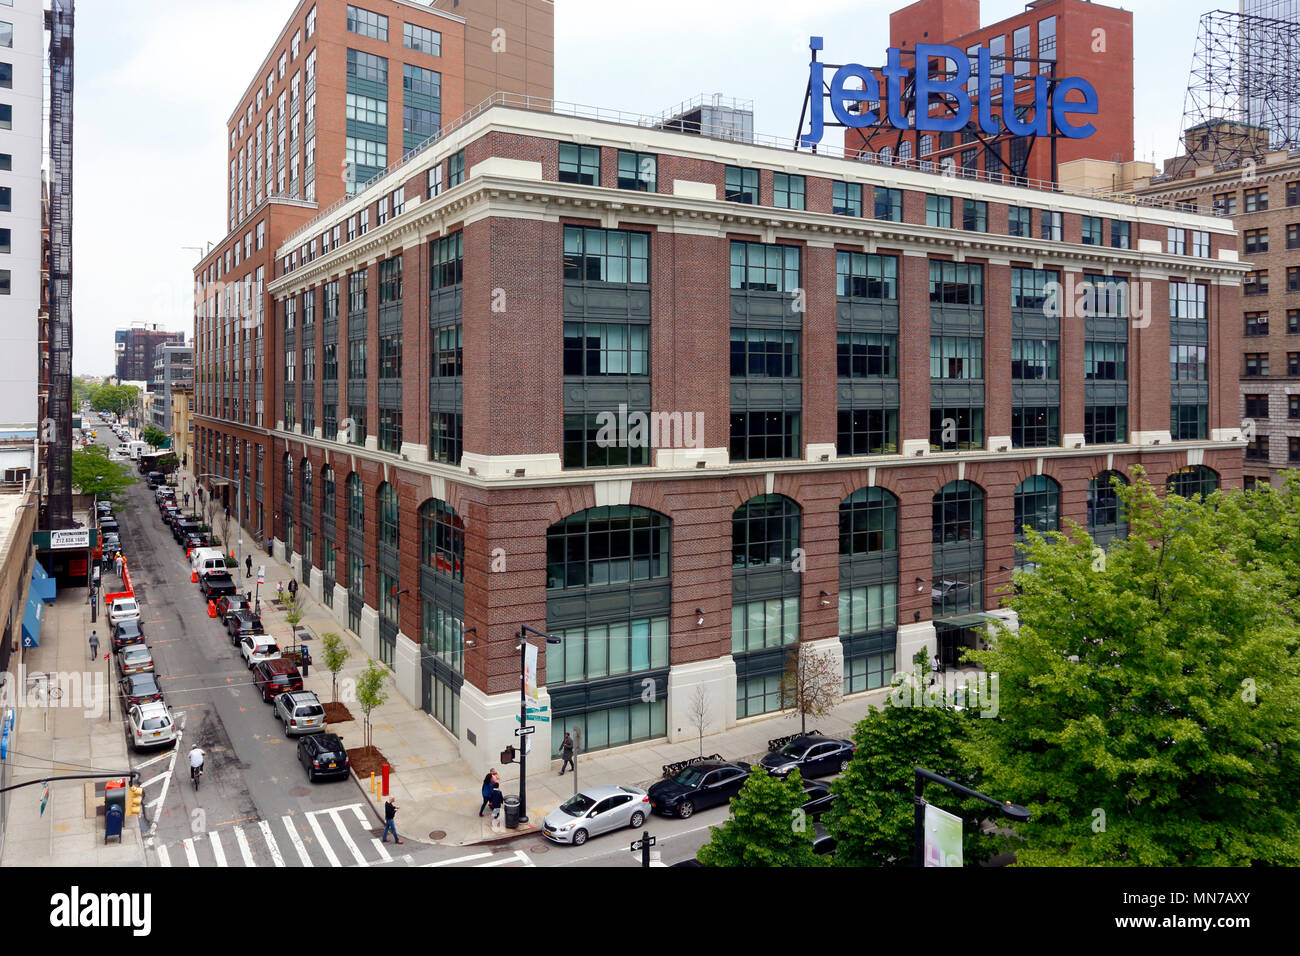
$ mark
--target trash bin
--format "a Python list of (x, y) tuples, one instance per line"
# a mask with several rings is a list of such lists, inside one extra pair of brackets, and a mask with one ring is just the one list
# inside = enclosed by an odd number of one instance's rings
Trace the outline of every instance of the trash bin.
[(508, 829), (517, 829), (519, 824), (520, 810), (520, 798), (516, 795), (509, 795), (504, 798), (505, 820), (505, 824)]
[(107, 844), (110, 838), (115, 837), (121, 842), (124, 816), (122, 806), (111, 804), (106, 808), (105, 817), (105, 844)]

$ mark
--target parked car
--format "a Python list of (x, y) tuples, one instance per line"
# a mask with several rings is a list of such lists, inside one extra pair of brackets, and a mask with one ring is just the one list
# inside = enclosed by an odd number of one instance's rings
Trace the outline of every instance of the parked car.
[(101, 519), (99, 523), (99, 528), (102, 533), (120, 533), (120, 526), (114, 517), (110, 516)]
[(653, 809), (665, 815), (688, 818), (698, 810), (725, 803), (738, 793), (751, 772), (744, 764), (707, 759), (693, 762), (668, 779), (655, 783), (648, 791)]
[(103, 540), (102, 545), (105, 552), (116, 553), (120, 550), (120, 534), (115, 532), (108, 532), (103, 535)]
[(115, 625), (124, 620), (139, 620), (141, 616), (139, 606), (133, 597), (120, 597), (112, 602), (108, 608), (108, 617), (111, 625)]
[(128, 732), (133, 748), (138, 750), (171, 744), (176, 740), (175, 725), (168, 707), (162, 701), (152, 701), (131, 706), (127, 713)]
[(152, 701), (163, 701), (163, 694), (156, 675), (152, 671), (124, 676), (119, 683), (120, 691), (128, 707)]
[(265, 633), (260, 615), (255, 614), (248, 609), (244, 608), (233, 611), (226, 616), (226, 629), (232, 645), (237, 646), (243, 637), (253, 635), (264, 635)]
[(235, 594), (237, 589), (231, 574), (225, 571), (211, 571), (199, 576), (199, 587), (205, 598), (212, 599), (222, 596)]
[(112, 513), (112, 503), (110, 499), (105, 498), (96, 501), (96, 507), (97, 513), (101, 515)]
[(238, 610), (250, 610), (251, 606), (249, 601), (241, 595), (228, 595), (220, 598), (216, 603), (216, 608), (218, 616), (223, 622), (227, 622), (231, 614)]
[(239, 645), (241, 654), (250, 669), (259, 662), (277, 659), (281, 658), (281, 650), (272, 637), (262, 634), (260, 635), (247, 635), (242, 638)]
[(150, 485), (156, 487), (161, 486), (166, 482), (166, 477), (162, 472), (156, 471), (150, 471), (147, 476), (147, 480)]
[(271, 703), (278, 694), (303, 689), (302, 677), (292, 662), (281, 658), (262, 660), (253, 666), (253, 683), (260, 691), (264, 702)]
[(210, 544), (210, 539), (208, 534), (196, 531), (193, 531), (186, 534), (182, 543), (182, 547), (187, 553), (193, 549), (202, 548), (207, 548)]
[(111, 632), (112, 650), (116, 653), (126, 646), (144, 643), (144, 638), (141, 621), (137, 619), (126, 619), (113, 626)]
[(832, 855), (836, 849), (837, 841), (820, 824), (816, 824), (814, 828), (813, 843), (813, 852), (817, 855)]
[(182, 518), (174, 523), (172, 530), (172, 534), (174, 539), (178, 544), (183, 543), (189, 535), (199, 533), (199, 526), (197, 522), (182, 516)]
[(307, 773), (309, 782), (315, 782), (318, 777), (346, 777), (349, 772), (349, 760), (341, 738), (337, 734), (320, 733), (302, 736), (299, 741), (297, 750), (299, 759)]
[(124, 675), (153, 671), (155, 667), (151, 652), (147, 645), (143, 642), (124, 645), (117, 653), (119, 670)]
[(284, 725), (285, 733), (290, 736), (319, 733), (325, 730), (324, 709), (316, 694), (309, 691), (298, 690), (278, 694), (273, 700), (275, 717)]
[(802, 809), (807, 817), (816, 820), (833, 805), (834, 796), (829, 785), (821, 781), (805, 780), (803, 784), (803, 792), (805, 800)]
[(575, 846), (582, 846), (589, 837), (627, 827), (638, 828), (642, 826), (650, 810), (650, 798), (646, 792), (636, 787), (619, 785), (587, 788), (574, 795), (543, 819), (543, 837), (558, 843), (570, 843)]
[(763, 756), (759, 764), (772, 775), (784, 778), (797, 767), (805, 778), (846, 771), (857, 746), (850, 740), (836, 739), (817, 734), (796, 736), (778, 750)]

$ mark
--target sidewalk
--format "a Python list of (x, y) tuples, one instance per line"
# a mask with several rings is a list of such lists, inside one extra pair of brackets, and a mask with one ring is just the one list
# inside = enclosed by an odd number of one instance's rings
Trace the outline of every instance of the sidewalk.
[[(390, 790), (400, 808), (399, 833), (415, 841), (457, 845), (512, 838), (539, 830), (542, 818), (574, 793), (573, 775), (558, 776), (559, 762), (537, 746), (529, 762), (527, 809), (530, 823), (516, 831), (493, 829), (489, 810), (479, 817), (481, 779), (461, 760), (455, 739), (438, 721), (401, 697), (391, 682), (385, 686), (390, 700), (372, 713), (373, 742), (391, 765)], [(578, 757), (578, 786), (622, 783), (645, 787), (661, 778), (663, 765), (699, 755), (701, 744), (697, 738), (675, 743), (662, 741), (630, 745)], [(331, 632), (341, 635), (351, 655), (339, 678), (354, 678), (368, 666), (358, 638), (338, 623), (331, 610), (314, 599), (306, 587), (299, 587), (298, 600), (304, 614), (298, 631), (307, 630), (313, 662), (303, 685), (326, 702), (332, 700), (331, 675), (324, 666), (320, 637)], [(799, 732), (799, 721), (778, 714), (750, 719), (723, 733), (706, 734), (702, 741), (703, 753), (756, 761), (767, 749), (767, 740)], [(287, 644), (291, 629), (273, 600), (278, 582), (287, 584), (294, 573), (290, 566), (252, 544), (246, 530), (243, 553), (253, 555), (254, 578), (248, 579), (242, 566), (235, 578), (240, 591), (253, 590), (258, 565), (266, 565), (266, 577), (261, 589), (261, 615), (266, 632)], [(807, 724), (831, 736), (851, 736), (852, 726), (872, 707), (880, 707), (890, 691), (888, 687), (849, 699), (828, 716)], [(355, 703), (347, 704), (355, 720), (331, 725), (328, 730), (343, 737), (346, 747), (359, 747), (363, 739), (362, 713)], [(518, 794), (518, 764), (498, 765), (504, 794)], [(369, 779), (360, 782), (364, 796), (370, 800)], [(549, 744), (549, 733), (539, 735)]]
[[(47, 607), (39, 647), (24, 650), (16, 685), (15, 730), (8, 757), (11, 784), (71, 773), (130, 771), (130, 765), (119, 700), (112, 700), (111, 718), (106, 710), (112, 686), (103, 656), (110, 648), (108, 621), (101, 615), (93, 626), (100, 637), (99, 659), (93, 663), (89, 659), (90, 608), (83, 588), (60, 588), (56, 602)], [(0, 866), (145, 866), (139, 817), (125, 816), (121, 844), (115, 839), (105, 846), (102, 781), (73, 780), (51, 783), (49, 803), (41, 814), (42, 786), (36, 785), (10, 793), (4, 850)], [(53, 674), (48, 694), (29, 679), (37, 672)], [(110, 573), (104, 583), (117, 582)]]

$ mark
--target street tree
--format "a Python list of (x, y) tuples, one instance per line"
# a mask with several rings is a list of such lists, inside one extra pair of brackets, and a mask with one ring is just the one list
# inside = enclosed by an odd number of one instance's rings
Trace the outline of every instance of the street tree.
[(840, 669), (829, 652), (817, 652), (798, 639), (788, 652), (785, 668), (779, 686), (779, 706), (792, 712), (787, 716), (800, 718), (802, 732), (807, 733), (807, 717), (819, 718), (826, 715), (841, 702), (843, 694), (843, 679)]
[(825, 861), (813, 852), (813, 822), (805, 817), (802, 807), (804, 800), (801, 775), (796, 768), (784, 781), (756, 767), (738, 794), (731, 802), (731, 818), (720, 827), (710, 827), (711, 841), (698, 851), (696, 859), (706, 867), (808, 867), (825, 865)]
[(363, 712), (363, 728), (364, 744), (368, 751), (372, 746), (372, 733), (371, 714), (374, 709), (383, 705), (388, 699), (388, 694), (383, 690), (388, 671), (381, 663), (369, 659), (367, 668), (357, 677), (356, 693), (357, 701)]
[(139, 397), (139, 390), (138, 386), (120, 385), (103, 385), (92, 391), (90, 399), (92, 407), (97, 411), (110, 413), (120, 418), (138, 405)]
[(141, 439), (154, 448), (161, 448), (169, 442), (169, 435), (154, 425), (150, 424), (145, 426), (141, 433)]
[(699, 756), (703, 756), (702, 738), (710, 723), (711, 700), (707, 686), (699, 683), (687, 704), (687, 717), (689, 724), (697, 730), (699, 745)]
[[(1129, 523), (1128, 537), (1112, 542), (1104, 562), (1095, 562), (1092, 539), (1074, 523), (1052, 543), (1030, 533), (1027, 556), (1037, 569), (1017, 577), (1019, 592), (1009, 601), (1020, 619), (1017, 633), (1003, 631), (994, 648), (968, 655), (1000, 678), (1000, 720), (980, 721), (980, 732), (958, 745), (965, 758), (983, 768), (986, 793), (1024, 805), (1034, 814), (1016, 856), (1028, 865), (1243, 866), (1300, 864), (1300, 812), (1295, 797), (1300, 781), (1300, 661), (1295, 652), (1300, 639), (1283, 562), (1248, 536), (1266, 519), (1282, 533), (1296, 521), (1281, 499), (1254, 504), (1216, 493), (1207, 500), (1159, 497), (1139, 467), (1133, 485), (1117, 488)], [(1263, 545), (1290, 553), (1278, 538)]]
[(298, 646), (298, 640), (297, 629), (304, 616), (304, 610), (295, 593), (286, 591), (281, 604), (285, 619), (291, 628), (291, 649)]
[(107, 450), (101, 445), (89, 445), (72, 452), (72, 483), (83, 494), (110, 499), (119, 507), (125, 505), (124, 494), (135, 481), (126, 466), (109, 458)]
[(339, 675), (350, 656), (350, 652), (339, 635), (333, 632), (329, 632), (322, 635), (323, 663), (331, 674), (332, 682), (332, 703), (338, 703), (338, 681)]

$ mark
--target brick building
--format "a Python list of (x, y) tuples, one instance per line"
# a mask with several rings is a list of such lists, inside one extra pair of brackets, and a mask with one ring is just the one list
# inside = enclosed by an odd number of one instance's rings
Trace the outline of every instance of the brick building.
[[(1083, 139), (1057, 138), (1058, 164), (1086, 158), (1123, 164), (1133, 160), (1133, 15), (1129, 11), (1083, 0), (1031, 0), (1022, 12), (982, 28), (979, 0), (918, 0), (890, 15), (889, 46), (913, 51), (918, 43), (945, 44), (967, 51), (972, 73), (966, 89), (977, 104), (977, 51), (989, 47), (994, 78), (1008, 71), (1016, 76), (1016, 103), (1033, 116), (1033, 87), (1028, 78), (1034, 75), (1049, 76), (1054, 61), (1057, 78), (1082, 77), (1097, 91), (1099, 107), (1095, 134)], [(850, 153), (871, 152), (886, 162), (943, 164), (947, 159), (958, 168), (994, 178), (1014, 176), (1047, 182), (1053, 181), (1050, 142), (1006, 135), (993, 145), (997, 156), (984, 151), (974, 131), (931, 133), (880, 131), (845, 130), (845, 147)], [(992, 83), (995, 116), (1000, 115), (1000, 80)], [(828, 49), (828, 59), (836, 59), (835, 51)], [(913, 66), (910, 56), (902, 64)]]
[[(1300, 153), (1268, 150), (1269, 130), (1237, 124), (1212, 136), (1204, 130), (1188, 130), (1185, 137), (1186, 154), (1166, 162), (1164, 174), (1136, 183), (1135, 192), (1141, 196), (1176, 202), (1222, 218), (1238, 231), (1240, 258), (1250, 265), (1243, 284), (1238, 320), (1241, 333), (1237, 372), (1240, 382), (1240, 416), (1254, 430), (1245, 452), (1244, 485), (1280, 483), (1284, 469), (1300, 467)], [(1238, 148), (1243, 140), (1253, 140), (1257, 160), (1224, 162), (1225, 157), (1204, 150), (1203, 144), (1220, 143)], [(1166, 246), (1177, 240), (1176, 235), (1166, 239)]]
[[(1019, 527), (1050, 529), (1071, 518), (1104, 541), (1125, 531), (1108, 478), (1137, 466), (1185, 493), (1241, 484), (1236, 386), (1240, 281), (1235, 234), (1225, 221), (1141, 202), (1115, 203), (498, 105), (470, 119), (347, 202), (316, 217), (278, 245), (269, 289), (267, 387), (278, 397), (265, 482), (275, 547), (371, 654), (393, 665), (398, 690), (446, 725), (473, 766), (489, 765), (512, 736), (519, 700), (518, 627), (544, 628), (562, 641), (543, 650), (540, 674), (555, 733), (578, 726), (586, 749), (695, 733), (686, 710), (699, 687), (708, 695), (713, 730), (776, 709), (776, 686), (792, 641), (833, 654), (850, 694), (881, 686), (919, 650), (951, 659), (980, 633), (1018, 563)], [(195, 452), (203, 472), (225, 468), (221, 432), (199, 409)], [(1059, 283), (1069, 304), (1084, 281), (1104, 291), (1080, 313), (1051, 307)], [(1170, 229), (1185, 233), (1181, 251), (1165, 251)], [(217, 323), (200, 317), (200, 340)]]
[(184, 345), (185, 332), (170, 332), (155, 324), (138, 323), (129, 329), (118, 330), (115, 374), (119, 381), (154, 381), (155, 365), (161, 347), (170, 344)]

